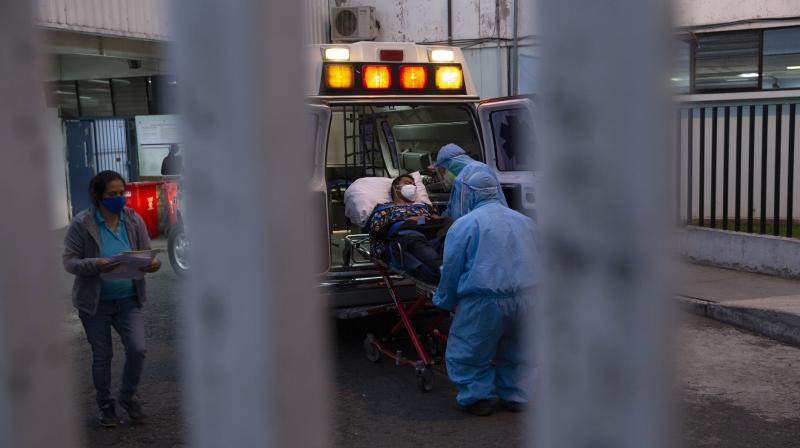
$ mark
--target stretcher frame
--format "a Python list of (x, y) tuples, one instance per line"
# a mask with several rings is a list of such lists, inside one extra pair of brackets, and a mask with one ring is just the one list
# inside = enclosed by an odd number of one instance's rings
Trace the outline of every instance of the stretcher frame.
[[(368, 333), (363, 342), (366, 358), (372, 362), (379, 362), (383, 356), (393, 360), (396, 366), (412, 366), (415, 370), (418, 388), (423, 392), (430, 392), (433, 388), (434, 366), (443, 364), (442, 358), (448, 337), (438, 328), (451, 314), (437, 308), (432, 304), (431, 300), (436, 291), (436, 286), (424, 282), (381, 260), (371, 257), (389, 293), (393, 303), (388, 306), (376, 307), (368, 315), (377, 315), (397, 312), (400, 320), (384, 335), (379, 337), (372, 333)], [(422, 332), (418, 332), (413, 320), (421, 311), (438, 310), (439, 312)], [(416, 296), (411, 300), (405, 300), (400, 296), (396, 282), (397, 279), (413, 281)], [(403, 334), (407, 336), (413, 347), (416, 355), (415, 359), (406, 357), (401, 350), (391, 347), (392, 343), (401, 338)], [(369, 255), (367, 250), (360, 246), (369, 240), (363, 239), (350, 242), (353, 248), (360, 251), (364, 255)], [(425, 344), (420, 336), (424, 336)]]

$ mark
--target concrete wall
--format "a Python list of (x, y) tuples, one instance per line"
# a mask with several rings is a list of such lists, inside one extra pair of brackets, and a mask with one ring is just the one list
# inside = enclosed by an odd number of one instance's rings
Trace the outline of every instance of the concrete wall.
[[(381, 24), (381, 31), (378, 39), (385, 41), (410, 41), (419, 42), (442, 41), (447, 39), (447, 0), (331, 0), (331, 6), (375, 6), (376, 15)], [(453, 39), (470, 39), (492, 37), (511, 37), (512, 28), (511, 15), (514, 0), (452, 0)]]
[(800, 278), (800, 240), (768, 236), (762, 236), (696, 227), (689, 227), (682, 231), (680, 249), (682, 254), (694, 262), (735, 269), (793, 278)]
[(736, 21), (757, 19), (795, 17), (800, 15), (800, 3), (796, 0), (673, 0), (676, 26), (695, 26), (724, 23)]

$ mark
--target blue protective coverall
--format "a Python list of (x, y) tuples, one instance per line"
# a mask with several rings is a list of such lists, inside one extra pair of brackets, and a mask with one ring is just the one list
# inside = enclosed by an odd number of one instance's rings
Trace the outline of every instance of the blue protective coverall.
[(437, 154), (436, 166), (443, 167), (451, 177), (455, 179), (449, 200), (447, 208), (441, 216), (457, 219), (467, 213), (462, 192), (463, 188), (463, 179), (469, 176), (473, 173), (482, 171), (490, 172), (497, 182), (498, 201), (507, 207), (507, 203), (496, 175), (483, 163), (472, 159), (462, 148), (455, 144), (451, 143), (442, 147)]
[(498, 396), (504, 401), (526, 403), (532, 386), (534, 367), (532, 360), (522, 343), (523, 326), (532, 319), (532, 309), (537, 279), (535, 228), (531, 219), (507, 207), (499, 200), (498, 185), (494, 176), (487, 167), (472, 173), (464, 178), (462, 196), (468, 213), (453, 223), (446, 236), (441, 279), (433, 301), (438, 307), (449, 310), (457, 308), (451, 327), (445, 356), (448, 375), (458, 388), (457, 402), (462, 405), (468, 405), (482, 399), (492, 399)]

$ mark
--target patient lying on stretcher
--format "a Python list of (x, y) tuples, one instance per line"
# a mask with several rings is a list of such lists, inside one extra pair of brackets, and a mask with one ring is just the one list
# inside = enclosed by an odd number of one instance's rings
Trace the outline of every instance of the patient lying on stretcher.
[[(373, 211), (367, 225), (371, 240), (370, 253), (375, 257), (386, 261), (405, 270), (415, 277), (427, 283), (435, 284), (439, 281), (444, 235), (451, 220), (440, 218), (429, 204), (415, 202), (417, 188), (411, 175), (401, 175), (392, 182), (390, 191), (392, 202), (377, 205)], [(399, 252), (396, 242), (402, 249), (402, 256)]]

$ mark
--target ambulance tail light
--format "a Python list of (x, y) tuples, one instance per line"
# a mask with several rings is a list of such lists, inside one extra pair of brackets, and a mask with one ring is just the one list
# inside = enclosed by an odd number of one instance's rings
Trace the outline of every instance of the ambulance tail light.
[(440, 66), (436, 68), (435, 75), (435, 84), (438, 89), (443, 90), (460, 90), (463, 86), (463, 73), (460, 66)]
[(424, 89), (427, 87), (427, 69), (423, 66), (401, 66), (399, 75), (400, 77), (400, 83), (402, 88), (411, 90)]
[(362, 67), (363, 84), (366, 89), (389, 89), (391, 86), (391, 75), (389, 66), (385, 65), (366, 65)]
[(349, 89), (354, 87), (354, 70), (352, 65), (346, 64), (330, 64), (325, 66), (325, 78), (327, 87), (333, 89)]

